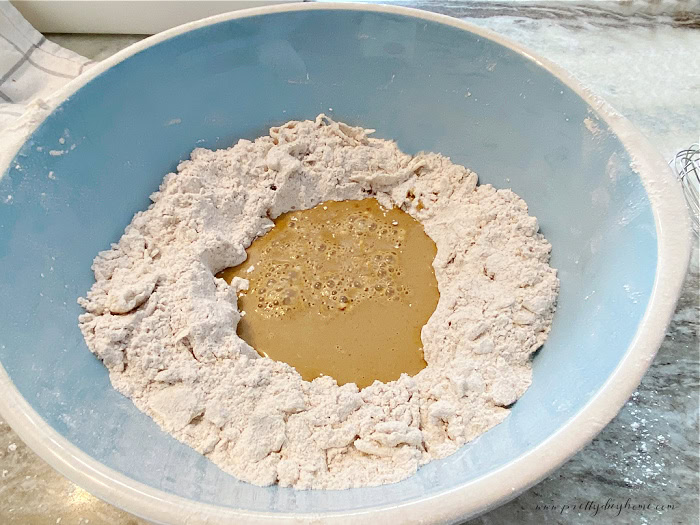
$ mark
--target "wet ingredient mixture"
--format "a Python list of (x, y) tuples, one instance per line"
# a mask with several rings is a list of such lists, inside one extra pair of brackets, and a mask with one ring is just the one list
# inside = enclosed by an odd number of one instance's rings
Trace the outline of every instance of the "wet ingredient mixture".
[(224, 270), (217, 275), (230, 283), (234, 277), (248, 279), (249, 289), (239, 293), (238, 308), (246, 313), (238, 323), (238, 335), (262, 355), (291, 364), (307, 382), (324, 375), (334, 378), (340, 385), (353, 382), (361, 389), (377, 381), (388, 382), (398, 379), (402, 373), (413, 376), (426, 366), (422, 352), (421, 330), (435, 309), (439, 296), (432, 264), (437, 251), (434, 243), (425, 233), (421, 224), (406, 213), (396, 208), (384, 210), (374, 198), (359, 201), (325, 202), (309, 210), (288, 212), (275, 219), (275, 227), (248, 247), (246, 261), (237, 267)]
[[(559, 285), (555, 270), (549, 266), (550, 246), (524, 201), (511, 191), (477, 184), (477, 175), (438, 153), (403, 154), (392, 141), (371, 138), (369, 130), (340, 123), (321, 115), (311, 121), (289, 122), (254, 141), (243, 140), (223, 150), (194, 149), (190, 158), (165, 177), (149, 208), (136, 214), (119, 241), (94, 259), (95, 284), (79, 302), (85, 311), (78, 321), (88, 347), (108, 368), (112, 385), (169, 433), (241, 480), (260, 485), (276, 484), (303, 489), (338, 489), (396, 482), (413, 474), (423, 464), (448, 456), (507, 417), (509, 408), (531, 383), (531, 354), (543, 344), (549, 332)], [(237, 300), (263, 296), (243, 274), (227, 282), (215, 274), (246, 262), (248, 247), (274, 230), (275, 220), (289, 212), (308, 210), (328, 201), (361, 201), (374, 199), (386, 209), (398, 208), (418, 221), (438, 249), (432, 264), (439, 291), (439, 302), (420, 332), (426, 367), (417, 373), (359, 388), (353, 383), (339, 384), (331, 374), (307, 381), (290, 363), (263, 357), (236, 332), (243, 315)], [(309, 328), (306, 338), (315, 339), (317, 331)]]

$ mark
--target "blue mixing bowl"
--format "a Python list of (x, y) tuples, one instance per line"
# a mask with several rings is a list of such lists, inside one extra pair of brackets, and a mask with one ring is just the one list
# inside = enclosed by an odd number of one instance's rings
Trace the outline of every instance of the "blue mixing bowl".
[[(681, 286), (689, 250), (689, 223), (681, 195), (665, 164), (626, 121), (557, 68), (490, 33), (444, 16), (394, 7), (300, 4), (231, 13), (179, 27), (131, 46), (75, 80), (26, 124), (21, 144), (4, 145), (0, 184), (0, 411), (22, 438), (53, 467), (96, 495), (135, 514), (163, 523), (284, 523), (315, 518), (337, 523), (451, 522), (472, 516), (519, 493), (551, 472), (591, 439), (615, 414), (638, 383), (661, 342)], [(512, 189), (525, 199), (553, 246), (552, 265), (559, 270), (561, 292), (550, 338), (535, 358), (533, 383), (505, 421), (448, 458), (428, 464), (412, 477), (394, 485), (339, 491), (302, 491), (277, 487), (260, 488), (237, 480), (167, 434), (111, 387), (106, 368), (88, 351), (78, 327), (76, 299), (92, 286), (91, 259), (118, 239), (134, 213), (149, 206), (148, 196), (194, 147), (225, 148), (240, 138), (254, 139), (286, 120), (314, 118), (320, 111), (353, 125), (376, 128), (378, 137), (394, 139), (405, 152), (436, 151), (478, 172), (481, 182)]]

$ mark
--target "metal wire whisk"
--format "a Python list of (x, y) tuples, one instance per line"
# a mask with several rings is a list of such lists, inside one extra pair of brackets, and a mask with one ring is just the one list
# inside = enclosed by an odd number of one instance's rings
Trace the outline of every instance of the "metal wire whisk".
[(677, 178), (681, 184), (691, 215), (694, 230), (696, 235), (700, 235), (700, 143), (695, 143), (686, 149), (679, 151), (670, 164), (675, 173)]

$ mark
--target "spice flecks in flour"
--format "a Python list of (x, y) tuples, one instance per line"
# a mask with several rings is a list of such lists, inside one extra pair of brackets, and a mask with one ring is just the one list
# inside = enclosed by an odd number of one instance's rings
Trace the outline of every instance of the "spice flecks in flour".
[[(509, 406), (527, 389), (531, 380), (530, 355), (547, 339), (559, 283), (549, 263), (550, 245), (538, 231), (537, 219), (528, 215), (526, 204), (512, 191), (477, 185), (476, 174), (438, 154), (406, 155), (391, 141), (370, 138), (367, 130), (351, 127), (321, 115), (314, 121), (290, 122), (253, 141), (242, 140), (227, 150), (198, 149), (163, 181), (148, 210), (136, 214), (119, 242), (97, 256), (93, 265), (96, 282), (80, 303), (86, 311), (78, 320), (88, 346), (108, 367), (112, 384), (168, 432), (238, 478), (260, 485), (277, 484), (301, 488), (336, 489), (396, 482), (414, 473), (419, 466), (449, 454), (506, 418)], [(421, 332), (427, 367), (416, 375), (359, 389), (352, 383), (339, 386), (328, 376), (307, 382), (288, 364), (263, 358), (235, 334), (238, 321), (237, 293), (249, 285), (240, 277), (228, 284), (214, 274), (245, 261), (245, 247), (272, 227), (272, 219), (292, 209), (308, 209), (325, 200), (357, 200), (374, 196), (384, 207), (400, 207), (422, 223), (439, 250), (433, 264), (440, 294), (437, 309)]]

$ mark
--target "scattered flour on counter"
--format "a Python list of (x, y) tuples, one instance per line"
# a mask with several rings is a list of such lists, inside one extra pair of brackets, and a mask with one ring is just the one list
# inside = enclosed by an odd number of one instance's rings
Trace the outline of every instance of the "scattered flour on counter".
[[(531, 383), (530, 355), (544, 342), (549, 332), (559, 283), (555, 271), (548, 264), (551, 246), (538, 231), (537, 219), (529, 216), (525, 202), (512, 192), (478, 184), (476, 174), (438, 154), (406, 155), (392, 142), (368, 137), (370, 131), (341, 124), (321, 115), (315, 121), (293, 122), (271, 129), (270, 135), (217, 151), (198, 149), (163, 181), (148, 210), (137, 213), (117, 244), (97, 255), (93, 265), (96, 282), (80, 303), (86, 312), (78, 320), (89, 347), (108, 367), (113, 386), (168, 432), (238, 478), (259, 485), (275, 484), (299, 488), (333, 489), (384, 484), (404, 479), (430, 460), (446, 457), (508, 416), (508, 408)], [(438, 306), (422, 332), (427, 367), (412, 378), (406, 375), (388, 384), (377, 382), (359, 391), (353, 383), (340, 386), (329, 376), (306, 383), (291, 365), (264, 358), (237, 336), (237, 292), (247, 288), (248, 281), (237, 277), (230, 285), (213, 274), (244, 261), (249, 243), (273, 228), (272, 219), (289, 210), (310, 208), (323, 201), (357, 199), (375, 197), (384, 207), (398, 206), (420, 221), (439, 249), (433, 264), (440, 293)]]

